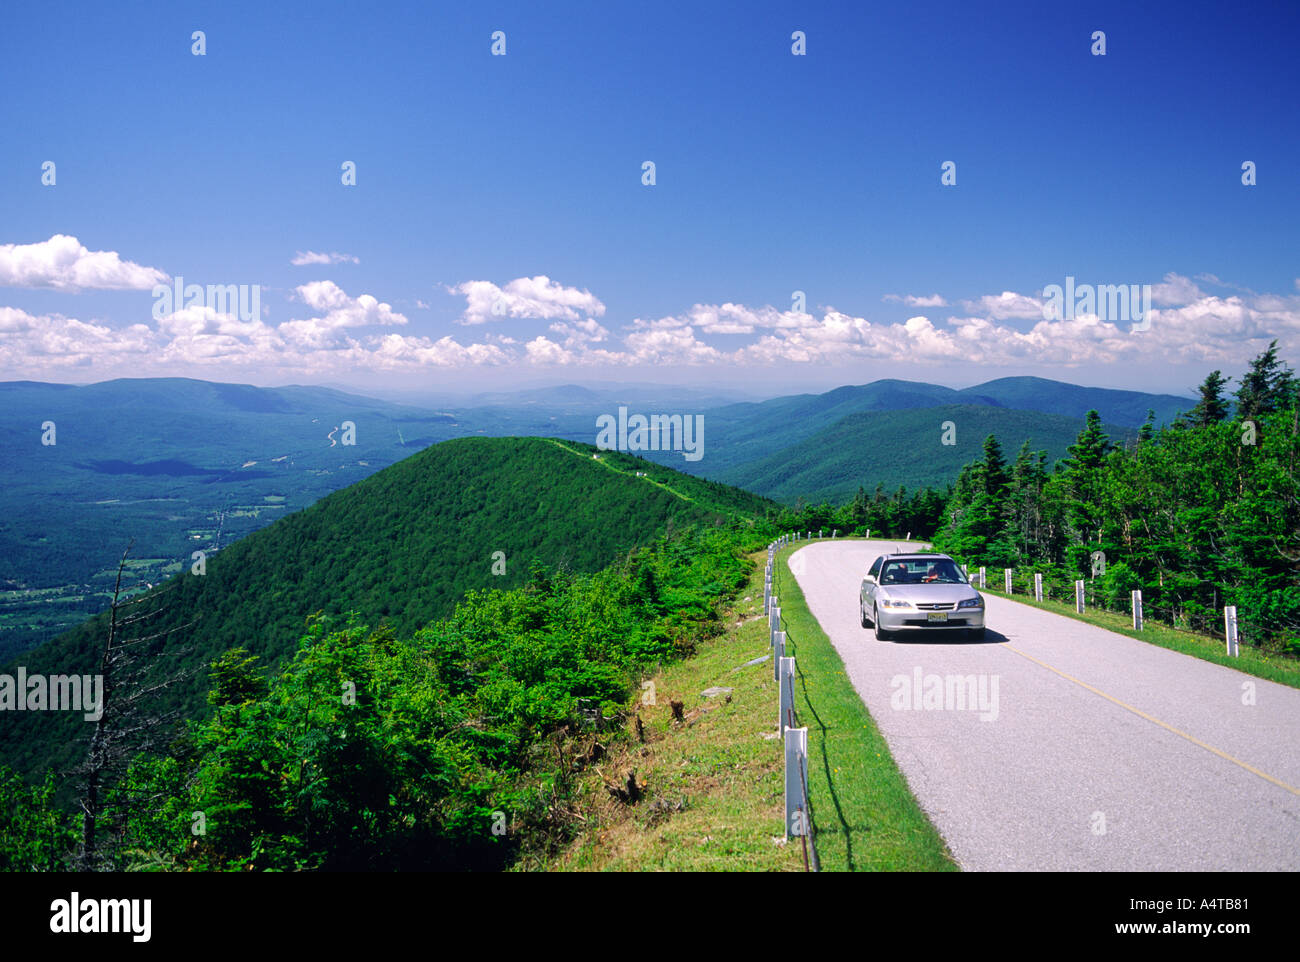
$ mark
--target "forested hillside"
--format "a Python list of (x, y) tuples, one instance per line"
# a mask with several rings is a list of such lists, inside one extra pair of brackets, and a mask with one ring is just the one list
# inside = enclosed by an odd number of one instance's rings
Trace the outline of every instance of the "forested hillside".
[[(1118, 610), (1128, 610), (1131, 589), (1141, 589), (1147, 616), (1194, 628), (1222, 632), (1222, 606), (1237, 605), (1241, 635), (1245, 642), (1300, 654), (1300, 414), (1297, 410), (1297, 383), (1272, 346), (1252, 363), (1231, 401), (1223, 395), (1227, 381), (1217, 370), (1206, 378), (1198, 403), (1186, 416), (1164, 430), (1145, 429), (1134, 443), (1116, 445), (1093, 411), (1065, 460), (1051, 470), (1046, 456), (1025, 445), (1010, 464), (996, 438), (986, 438), (982, 456), (965, 467), (958, 478), (934, 545), (973, 564), (1044, 572), (1048, 589), (1058, 597), (1072, 597), (1071, 582), (1089, 578), (1096, 602)], [(1095, 552), (1104, 553), (1104, 573), (1093, 574)]]
[(138, 754), (124, 778), (111, 780), (92, 808), (94, 835), (85, 834), (80, 817), (53, 803), (55, 779), (30, 789), (0, 768), (0, 870), (85, 869), (187, 870), (434, 869), (502, 869), (525, 850), (545, 855), (567, 839), (575, 824), (575, 775), (601, 758), (602, 743), (618, 737), (640, 678), (660, 662), (690, 654), (696, 642), (721, 630), (719, 605), (743, 583), (749, 567), (740, 552), (758, 548), (771, 533), (737, 520), (724, 527), (705, 526), (661, 537), (595, 574), (563, 574), (536, 565), (520, 588), (471, 592), (451, 617), (409, 633), (313, 619), (302, 628), (292, 661), (276, 672), (241, 648), (224, 653), (206, 675), (212, 712), (162, 749)]
[[(792, 504), (799, 499), (840, 503), (850, 499), (862, 483), (881, 484), (889, 491), (902, 484), (910, 488), (946, 486), (952, 482), (963, 465), (979, 452), (981, 440), (990, 432), (1008, 445), (1031, 439), (1034, 446), (1045, 450), (1052, 461), (1062, 456), (1082, 426), (1082, 418), (969, 404), (955, 404), (909, 410), (853, 413), (808, 438), (767, 457), (721, 473), (718, 480)], [(1136, 429), (1109, 428), (1119, 436), (1136, 436)]]
[[(595, 572), (666, 531), (691, 524), (713, 524), (758, 517), (777, 507), (764, 499), (630, 457), (577, 444), (533, 438), (465, 438), (433, 446), (250, 535), (208, 559), (202, 576), (188, 569), (148, 595), (143, 605), (160, 612), (149, 623), (149, 633), (172, 632), (154, 645), (166, 653), (158, 665), (190, 675), (161, 694), (159, 705), (192, 716), (202, 710), (207, 683), (201, 667), (232, 647), (242, 647), (272, 666), (291, 653), (309, 616), (357, 613), (367, 623), (407, 635), (448, 614), (469, 589), (523, 585), (533, 563), (568, 572)], [(85, 751), (86, 726), (68, 713), (0, 713), (0, 760), (29, 773), (52, 764), (69, 764)], [(108, 627), (106, 612), (22, 658), (31, 673), (93, 672)]]

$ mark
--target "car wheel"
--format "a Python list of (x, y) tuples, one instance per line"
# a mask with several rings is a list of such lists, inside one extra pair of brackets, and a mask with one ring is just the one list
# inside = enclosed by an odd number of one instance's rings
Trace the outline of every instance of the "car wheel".
[(873, 620), (875, 637), (877, 641), (890, 641), (890, 633), (881, 627), (878, 614), (878, 609), (873, 606)]
[(872, 622), (867, 616), (864, 608), (860, 602), (859, 609), (860, 607), (860, 621), (861, 627), (866, 628), (872, 627)]
[(983, 639), (985, 636), (985, 627), (982, 626), (977, 628), (971, 628), (967, 629), (967, 636), (972, 639), (977, 640)]

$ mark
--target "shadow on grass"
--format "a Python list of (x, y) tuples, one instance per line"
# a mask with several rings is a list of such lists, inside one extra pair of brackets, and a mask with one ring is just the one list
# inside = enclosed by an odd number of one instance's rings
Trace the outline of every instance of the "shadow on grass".
[(827, 734), (830, 730), (818, 713), (808, 690), (806, 676), (796, 658), (795, 669), (799, 678), (805, 702), (821, 733), (819, 744), (821, 759), (831, 799), (836, 811), (836, 817), (842, 827), (845, 841), (846, 859), (850, 871), (856, 871), (853, 854), (852, 834), (843, 811), (833, 777), (826, 746), (828, 741)]

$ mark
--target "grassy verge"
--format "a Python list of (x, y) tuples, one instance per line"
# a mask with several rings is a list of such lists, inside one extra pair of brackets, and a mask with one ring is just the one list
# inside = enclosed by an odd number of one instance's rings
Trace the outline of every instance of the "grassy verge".
[(809, 787), (819, 857), (823, 871), (940, 871), (957, 870), (944, 842), (925, 815), (892, 758), (886, 742), (849, 679), (839, 655), (811, 613), (786, 563), (792, 548), (778, 553), (774, 582), (780, 601), (783, 627), (787, 634), (787, 650), (797, 658), (796, 708), (800, 722), (808, 727)]
[[(744, 663), (771, 653), (762, 611), (762, 567), (758, 567), (728, 613), (729, 631), (698, 646), (694, 656), (668, 666), (652, 678), (655, 704), (639, 706), (645, 743), (635, 734), (635, 719), (629, 726), (629, 739), (611, 743), (609, 755), (580, 779), (575, 806), (585, 823), (580, 835), (557, 857), (542, 865), (518, 867), (563, 871), (803, 871), (802, 848), (783, 839), (783, 755), (776, 734), (777, 690), (770, 658), (752, 666)], [(605, 785), (624, 784), (632, 771), (644, 796), (633, 805), (614, 800)], [(682, 702), (683, 721), (674, 721), (670, 702)], [(701, 692), (716, 686), (733, 690), (708, 698)]]
[[(762, 606), (762, 553), (754, 555), (755, 572), (729, 612), (729, 631), (700, 645), (695, 656), (665, 668), (653, 678), (655, 704), (640, 706), (644, 743), (635, 735), (635, 720), (629, 725), (630, 739), (616, 744), (597, 769), (581, 777), (576, 805), (585, 823), (582, 832), (560, 855), (540, 865), (518, 866), (558, 871), (804, 871), (802, 845), (783, 839), (783, 753), (776, 731), (777, 689), (770, 658), (752, 666), (744, 663), (771, 653)], [(817, 850), (822, 871), (956, 870), (945, 845), (917, 803), (830, 642), (812, 616), (785, 563), (788, 548), (779, 554), (777, 580), (789, 650), (798, 660), (796, 708), (809, 733), (809, 776)], [(645, 796), (633, 806), (616, 800), (605, 786), (625, 783), (631, 771)], [(682, 701), (684, 720), (674, 722), (670, 705)], [(716, 685), (733, 691), (710, 698), (701, 693)]]
[(1234, 669), (1250, 675), (1300, 689), (1300, 661), (1279, 655), (1271, 655), (1256, 648), (1240, 644), (1238, 657), (1228, 656), (1224, 641), (1213, 636), (1181, 629), (1147, 620), (1142, 631), (1133, 630), (1131, 615), (1093, 608), (1088, 609), (1082, 614), (1077, 613), (1073, 604), (1049, 599), (1039, 602), (1030, 595), (1007, 595), (1001, 591), (986, 587), (985, 591), (1016, 602), (1077, 620), (1154, 645), (1172, 650)]

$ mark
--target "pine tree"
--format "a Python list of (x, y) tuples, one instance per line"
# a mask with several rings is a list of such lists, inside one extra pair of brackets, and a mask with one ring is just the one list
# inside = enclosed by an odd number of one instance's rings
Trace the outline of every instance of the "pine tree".
[(1292, 372), (1277, 358), (1277, 341), (1273, 340), (1268, 348), (1253, 360), (1247, 373), (1242, 377), (1240, 386), (1235, 396), (1237, 403), (1237, 416), (1242, 419), (1256, 418), (1295, 403), (1297, 385)]
[(1092, 543), (1096, 538), (1104, 461), (1113, 447), (1106, 433), (1102, 430), (1099, 412), (1094, 409), (1087, 412), (1084, 426), (1074, 443), (1068, 447), (1069, 457), (1064, 460), (1065, 470), (1062, 480), (1067, 494), (1066, 504), (1068, 516), (1077, 529), (1084, 544)]
[(983, 460), (976, 466), (977, 474), (984, 493), (998, 501), (1003, 497), (1008, 480), (1007, 466), (998, 440), (995, 435), (989, 433), (983, 444)]
[(1204, 427), (1225, 420), (1229, 412), (1228, 404), (1223, 396), (1223, 390), (1230, 378), (1225, 379), (1218, 369), (1209, 374), (1199, 388), (1200, 397), (1197, 404), (1188, 415), (1188, 421), (1192, 427)]
[(866, 524), (868, 513), (868, 502), (864, 487), (860, 485), (856, 494), (850, 505), (849, 516), (851, 524), (855, 528)]
[(1101, 466), (1106, 455), (1112, 448), (1108, 435), (1102, 430), (1099, 412), (1094, 409), (1088, 411), (1085, 417), (1085, 425), (1078, 436), (1075, 443), (1068, 447), (1069, 456), (1065, 461), (1065, 469), (1070, 472), (1085, 471), (1094, 471)]
[(1146, 419), (1139, 430), (1138, 439), (1139, 443), (1143, 443), (1151, 441), (1154, 437), (1155, 432), (1154, 428), (1155, 416), (1155, 411), (1149, 408)]

